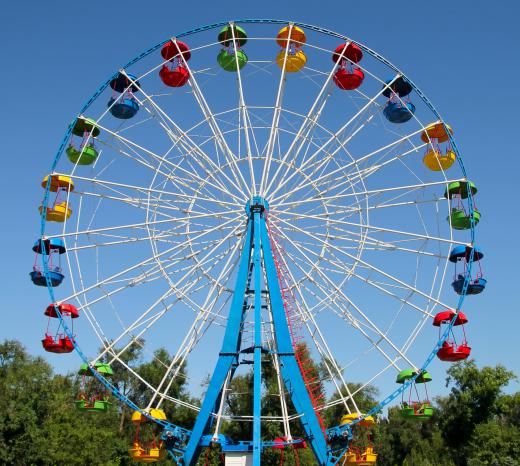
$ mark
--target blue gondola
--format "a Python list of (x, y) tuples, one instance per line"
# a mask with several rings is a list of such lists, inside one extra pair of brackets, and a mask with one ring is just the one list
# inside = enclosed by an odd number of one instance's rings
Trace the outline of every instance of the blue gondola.
[(117, 77), (111, 80), (110, 87), (117, 93), (122, 94), (121, 96), (113, 95), (107, 105), (111, 114), (118, 119), (129, 119), (135, 116), (139, 109), (138, 102), (132, 94), (140, 90), (140, 85), (135, 76), (131, 74), (126, 74), (119, 73)]
[(451, 252), (449, 258), (450, 262), (455, 263), (458, 261), (464, 260), (465, 262), (469, 261), (472, 249), (474, 250), (473, 258), (472, 261), (480, 261), (484, 256), (480, 248), (460, 245), (453, 248)]
[(135, 116), (139, 110), (139, 106), (135, 98), (127, 93), (127, 95), (121, 98), (113, 97), (110, 99), (107, 105), (109, 108), (111, 114), (115, 117), (119, 119), (129, 119)]
[(111, 80), (110, 87), (115, 91), (119, 93), (123, 93), (127, 91), (136, 92), (140, 89), (140, 83), (133, 74), (127, 73), (125, 74), (119, 73), (117, 77)]
[[(470, 280), (466, 292), (467, 295), (473, 295), (481, 293), (486, 288), (487, 280), (481, 277), (479, 277), (474, 280)], [(465, 278), (465, 275), (459, 274), (456, 279), (452, 282), (452, 286), (454, 290), (458, 295), (462, 295)]]
[[(48, 271), (48, 275), (50, 280), (51, 287), (58, 287), (62, 282), (65, 276), (61, 272), (61, 267), (54, 267), (54, 269)], [(33, 272), (30, 272), (30, 277), (33, 283), (38, 286), (47, 286), (47, 281), (44, 273), (35, 265)]]
[[(59, 257), (66, 252), (65, 242), (60, 238), (52, 238), (50, 239), (38, 239), (33, 245), (32, 250), (36, 253), (36, 257), (33, 269), (29, 274), (32, 282), (38, 286), (47, 286), (47, 282), (42, 261), (40, 260), (39, 256), (45, 253), (48, 257), (48, 277), (52, 287), (56, 287), (60, 285), (64, 278), (62, 271)], [(55, 260), (53, 256), (58, 255), (58, 264), (54, 264)]]
[(381, 93), (389, 99), (392, 95), (392, 93), (396, 94), (401, 98), (406, 96), (410, 94), (413, 89), (410, 83), (406, 79), (401, 76), (394, 80), (391, 78), (385, 81), (385, 87), (391, 82), (393, 83)]
[(410, 102), (399, 102), (401, 101), (394, 102), (391, 100), (389, 100), (383, 111), (384, 115), (390, 122), (395, 123), (404, 123), (410, 120), (413, 116), (415, 112), (415, 105)]
[[(480, 260), (485, 256), (478, 247), (462, 246), (463, 245), (454, 247), (450, 253), (449, 258), (450, 262), (454, 263), (456, 268), (454, 281), (451, 283), (454, 290), (458, 295), (462, 295), (465, 281), (467, 276), (468, 284), (466, 291), (466, 295), (474, 295), (479, 294), (486, 288), (487, 280), (482, 277), (482, 270), (480, 264)], [(478, 265), (479, 271), (475, 276), (475, 279), (467, 270), (467, 266), (470, 261)], [(461, 261), (464, 265), (464, 269), (463, 272), (457, 273), (457, 263)], [(470, 256), (473, 250), (473, 257)]]
[(60, 255), (66, 252), (65, 244), (61, 238), (52, 238), (50, 239), (40, 239), (35, 242), (32, 249), (35, 253), (40, 254), (42, 253), (42, 249), (45, 249), (45, 253), (48, 254), (52, 251), (57, 251)]
[[(395, 79), (391, 78), (386, 81), (382, 95), (389, 99), (383, 110), (383, 114), (387, 120), (393, 123), (404, 123), (410, 120), (413, 116), (415, 112), (415, 105), (410, 102), (409, 97), (404, 100), (403, 99), (411, 93), (413, 89), (410, 83), (402, 77), (399, 77)], [(390, 83), (389, 87), (385, 87)]]

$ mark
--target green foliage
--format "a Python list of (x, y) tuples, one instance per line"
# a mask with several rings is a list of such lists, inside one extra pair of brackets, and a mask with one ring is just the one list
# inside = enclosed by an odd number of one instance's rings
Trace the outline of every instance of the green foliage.
[(467, 466), (520, 466), (520, 432), (518, 428), (505, 425), (501, 422), (491, 421), (476, 426), (468, 445), (467, 452), (468, 450)]
[[(361, 389), (361, 384), (351, 383), (347, 383), (349, 393), (354, 394), (353, 396), (360, 413), (366, 413), (377, 405), (378, 390), (374, 387), (370, 386)], [(338, 425), (343, 415), (347, 413), (345, 405), (341, 402), (334, 405), (325, 411), (324, 416), (325, 424), (328, 426)], [(338, 392), (335, 392), (332, 396), (330, 400), (331, 401), (339, 400), (341, 398)], [(348, 397), (348, 393), (343, 393), (343, 397)]]
[(112, 411), (100, 417), (77, 413), (72, 402), (73, 394), (78, 388), (73, 377), (54, 376), (50, 367), (43, 359), (29, 356), (18, 342), (7, 341), (0, 345), (0, 463), (8, 465), (62, 465), (115, 465), (122, 464), (121, 459), (126, 457), (126, 442), (119, 437), (114, 427), (117, 423), (117, 413)]
[(428, 422), (419, 422), (406, 419), (401, 416), (398, 407), (393, 407), (389, 409), (387, 418), (381, 420), (376, 427), (376, 436), (375, 447), (379, 455), (378, 465), (384, 466), (405, 465), (431, 466), (435, 465), (452, 466), (447, 450), (438, 427), (438, 413)]
[[(0, 345), (0, 465), (41, 465), (46, 466), (63, 465), (122, 466), (132, 464), (127, 452), (134, 431), (128, 408), (114, 403), (109, 411), (103, 414), (81, 413), (75, 410), (73, 401), (78, 389), (78, 378), (74, 375), (56, 375), (42, 358), (29, 356), (19, 342), (7, 341)], [(377, 466), (520, 466), (520, 393), (504, 394), (503, 390), (515, 376), (502, 366), (478, 368), (473, 360), (454, 365), (448, 370), (450, 394), (436, 400), (435, 413), (430, 422), (415, 422), (402, 418), (397, 407), (390, 408), (386, 416), (380, 416), (372, 430), (374, 447), (379, 456)], [(147, 381), (159, 385), (164, 373), (164, 364), (172, 359), (165, 349), (158, 349), (152, 359), (143, 361), (140, 342), (136, 342), (125, 354), (125, 362)], [(252, 373), (235, 376), (228, 391), (226, 415), (236, 416), (252, 412)], [(152, 394), (149, 388), (118, 363), (114, 363), (114, 382), (121, 392), (145, 406)], [(280, 398), (276, 374), (267, 362), (263, 366), (264, 396), (262, 402), (263, 414), (270, 416), (280, 416)], [(295, 466), (298, 462), (292, 447), (284, 450), (266, 448), (262, 460), (262, 466), (279, 466), (282, 453), (285, 466)], [(349, 391), (354, 394), (359, 410), (366, 413), (376, 402), (377, 392), (372, 386), (362, 389), (356, 384), (349, 384)], [(190, 397), (186, 387), (186, 366), (177, 368), (180, 376), (171, 383), (168, 395), (196, 405), (200, 401)], [(193, 423), (195, 414), (190, 410), (165, 403), (168, 419), (189, 428)], [(231, 421), (223, 424), (222, 432), (236, 439), (251, 439), (252, 423)], [(198, 466), (221, 466), (224, 460), (219, 447), (203, 451)], [(338, 403), (324, 412), (326, 425), (337, 425), (345, 412), (344, 404)], [(264, 438), (271, 439), (285, 435), (280, 423), (262, 423)], [(316, 466), (311, 449), (298, 449), (298, 461), (303, 466)], [(307, 369), (323, 375), (321, 368), (308, 358)], [(304, 435), (301, 427), (294, 423), (290, 430), (295, 437)], [(289, 413), (295, 412), (286, 393)], [(336, 392), (329, 401), (341, 398)], [(174, 464), (167, 459), (158, 464)], [(163, 386), (167, 386), (172, 379), (165, 379)]]
[(450, 396), (438, 400), (439, 408), (442, 414), (439, 420), (439, 424), (445, 444), (458, 452), (457, 456), (454, 460), (456, 464), (465, 466), (467, 463), (466, 459), (472, 454), (471, 443), (477, 427), (501, 416), (501, 410), (503, 394), (502, 390), (514, 378), (514, 374), (500, 365), (478, 369), (474, 361), (469, 361), (453, 365), (448, 371), (448, 384), (452, 386)]
[[(249, 374), (234, 376), (230, 384), (229, 391), (226, 396), (226, 401), (228, 406), (227, 413), (231, 417), (253, 412), (253, 399), (252, 395), (253, 389), (253, 375), (251, 371)], [(223, 424), (222, 433), (236, 440), (244, 440), (252, 437), (252, 422), (240, 422), (227, 422)]]
[(478, 368), (473, 360), (452, 365), (448, 371), (448, 386), (452, 387), (447, 397), (438, 398), (434, 416), (430, 422), (416, 423), (401, 418), (397, 408), (390, 408), (387, 419), (379, 423), (380, 441), (378, 465), (385, 466), (403, 465), (476, 466), (488, 466), (518, 465), (520, 432), (518, 415), (520, 411), (520, 392), (513, 395), (504, 395), (503, 390), (515, 375), (502, 366)]

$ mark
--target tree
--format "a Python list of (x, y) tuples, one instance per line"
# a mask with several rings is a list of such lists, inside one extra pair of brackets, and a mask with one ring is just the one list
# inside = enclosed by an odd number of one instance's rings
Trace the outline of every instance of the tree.
[(514, 377), (513, 373), (501, 366), (478, 368), (473, 360), (452, 365), (448, 370), (447, 386), (451, 386), (450, 395), (438, 399), (433, 418), (427, 423), (414, 423), (401, 418), (397, 408), (390, 408), (387, 419), (382, 420), (379, 424), (381, 443), (379, 450), (378, 464), (382, 466), (407, 465), (471, 466), (518, 465), (520, 438), (518, 414), (520, 410), (520, 394), (504, 395), (502, 390)]
[(468, 455), (466, 459), (468, 466), (520, 466), (520, 432), (518, 428), (506, 425), (501, 422), (491, 421), (486, 423), (478, 424), (475, 428), (471, 438), (467, 449)]
[[(234, 376), (229, 385), (229, 390), (225, 396), (225, 400), (227, 404), (226, 414), (232, 417), (235, 416), (251, 415), (253, 411), (253, 372), (251, 371), (245, 374)], [(229, 436), (235, 440), (246, 440), (252, 438), (252, 422), (240, 421), (232, 421), (223, 423), (222, 433)]]
[[(153, 358), (149, 361), (141, 363), (136, 369), (136, 373), (153, 386), (158, 387), (162, 380), (166, 372), (167, 366), (173, 358), (165, 348), (159, 348), (154, 353)], [(184, 364), (180, 367), (176, 366), (171, 370), (162, 385), (161, 392), (165, 392), (166, 395), (175, 399), (194, 404), (199, 402), (189, 396), (186, 386), (187, 375), (186, 374), (186, 365)], [(175, 405), (172, 403), (165, 403), (160, 407), (164, 409), (168, 420), (183, 427), (189, 428), (193, 425), (195, 417), (195, 413), (191, 410), (180, 405)], [(132, 396), (139, 406), (146, 406), (150, 400), (154, 396), (154, 392), (143, 382), (134, 377), (133, 379)], [(177, 371), (176, 378), (172, 377), (173, 371)]]
[(127, 452), (129, 440), (124, 436), (120, 435), (118, 429), (118, 410), (113, 406), (108, 412), (100, 414), (82, 413), (76, 410), (73, 403), (74, 397), (78, 389), (77, 380), (71, 376), (62, 376), (56, 375), (51, 382), (51, 388), (54, 394), (49, 403), (49, 413), (38, 428), (42, 432), (43, 442), (39, 447), (45, 458), (40, 464), (57, 465), (55, 464), (80, 465), (86, 464), (107, 466), (118, 465), (131, 465)]
[[(99, 415), (77, 412), (73, 402), (78, 391), (79, 379), (74, 375), (56, 375), (42, 358), (29, 356), (19, 342), (6, 340), (0, 347), (0, 465), (62, 465), (122, 466), (133, 464), (127, 453), (133, 433), (133, 426), (127, 421), (120, 430), (121, 415), (127, 410), (112, 398), (113, 408), (107, 412)], [(377, 465), (385, 466), (520, 466), (520, 393), (504, 394), (503, 390), (515, 375), (502, 366), (478, 368), (473, 360), (452, 366), (448, 371), (449, 396), (436, 399), (434, 415), (430, 422), (415, 422), (402, 418), (397, 407), (390, 408), (386, 417), (379, 416), (373, 429), (375, 450), (379, 455)], [(170, 356), (166, 350), (158, 349), (151, 360), (142, 361), (140, 347), (137, 343), (128, 353), (124, 361), (146, 380), (157, 386), (163, 378)], [(232, 379), (227, 398), (226, 414), (232, 417), (252, 413), (252, 372), (247, 372)], [(112, 363), (114, 370), (113, 383), (141, 406), (146, 406), (153, 392), (146, 385), (128, 372), (124, 364)], [(277, 416), (281, 415), (278, 383), (275, 372), (266, 355), (263, 367), (263, 388), (262, 411), (264, 415)], [(359, 411), (366, 412), (374, 406), (377, 393), (374, 388), (349, 383), (349, 390), (354, 394)], [(179, 367), (179, 378), (166, 380), (166, 384), (172, 381), (167, 395), (196, 405), (200, 401), (190, 398), (186, 385), (186, 366)], [(168, 421), (191, 428), (195, 416), (191, 410), (171, 403), (164, 403)], [(251, 439), (252, 422), (232, 421), (223, 423), (222, 431), (237, 440)], [(204, 451), (199, 461), (200, 466), (222, 466), (223, 460), (220, 447)], [(342, 403), (337, 403), (323, 414), (328, 426), (338, 424), (345, 411)], [(261, 425), (264, 438), (270, 440), (284, 435), (281, 423), (266, 422)], [(261, 465), (276, 466), (280, 464), (282, 449), (265, 449)], [(298, 450), (299, 464), (309, 466), (316, 465), (311, 449)], [(284, 450), (284, 466), (296, 466), (296, 458), (291, 448)], [(298, 422), (291, 422), (291, 432), (294, 437), (305, 436)], [(307, 360), (307, 370), (319, 369), (312, 360)], [(286, 393), (289, 415), (295, 412)], [(166, 459), (159, 464), (173, 464), (172, 460)], [(340, 398), (336, 392), (328, 402)]]
[[(366, 413), (377, 405), (378, 390), (372, 386), (367, 386), (361, 389), (361, 384), (351, 383), (347, 383), (348, 391), (353, 394), (353, 398), (360, 413)], [(342, 417), (348, 412), (343, 402), (337, 403), (325, 411), (324, 419), (327, 426), (334, 426), (339, 424)], [(330, 398), (329, 402), (333, 402), (341, 398), (340, 394), (336, 391)], [(342, 387), (343, 397), (347, 397), (347, 391)], [(348, 406), (352, 407), (351, 402)]]
[[(120, 359), (113, 361), (111, 365), (114, 374), (111, 380), (120, 393), (127, 397), (133, 396), (133, 390), (134, 385), (133, 380), (134, 376), (129, 372), (125, 366), (131, 366), (136, 364), (142, 358), (142, 348), (145, 340), (139, 339), (132, 342), (126, 350), (119, 355)], [(119, 433), (122, 434), (125, 430), (126, 420), (130, 418), (132, 413), (131, 413), (129, 408), (124, 404), (120, 404), (120, 412)], [(116, 349), (117, 354), (120, 351)]]
[(450, 396), (438, 399), (439, 408), (443, 415), (439, 417), (439, 424), (445, 444), (455, 451), (453, 459), (457, 465), (466, 466), (467, 460), (471, 453), (471, 440), (478, 425), (485, 424), (501, 415), (501, 402), (504, 387), (516, 377), (502, 365), (478, 369), (475, 361), (471, 360), (453, 365), (448, 371), (447, 384), (452, 386)]
[(126, 444), (117, 434), (117, 413), (112, 411), (101, 417), (83, 415), (74, 409), (73, 397), (78, 387), (74, 377), (53, 375), (51, 368), (42, 358), (29, 356), (20, 343), (13, 341), (5, 341), (0, 347), (0, 463), (14, 466), (31, 464), (46, 465), (66, 464), (71, 465), (117, 465), (126, 459)]
[(434, 415), (433, 419), (427, 422), (419, 422), (403, 418), (398, 407), (393, 407), (389, 409), (387, 418), (381, 418), (375, 428), (375, 448), (378, 455), (378, 466), (392, 466), (396, 465), (423, 466), (453, 466), (449, 454), (442, 438), (438, 425), (438, 414)]

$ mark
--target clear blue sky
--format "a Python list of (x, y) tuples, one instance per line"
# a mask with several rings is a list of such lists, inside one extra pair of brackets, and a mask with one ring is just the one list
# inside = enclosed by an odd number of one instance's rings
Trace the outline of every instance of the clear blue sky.
[[(519, 57), (520, 33), (518, 22), (520, 7), (517, 2), (451, 1), (424, 2), (400, 1), (396, 12), (395, 2), (350, 2), (322, 0), (318, 2), (284, 2), (269, 0), (258, 2), (175, 2), (141, 1), (80, 3), (59, 1), (42, 2), (5, 2), (0, 21), (1, 143), (4, 170), (2, 237), (5, 250), (2, 272), (2, 311), (0, 315), (0, 338), (20, 339), (32, 353), (43, 354), (60, 370), (76, 368), (80, 360), (71, 355), (66, 360), (44, 354), (40, 342), (45, 329), (41, 314), (48, 301), (46, 291), (34, 288), (28, 277), (33, 259), (31, 247), (39, 231), (38, 207), (41, 197), (40, 179), (47, 173), (66, 126), (98, 85), (132, 57), (163, 39), (193, 27), (222, 20), (253, 17), (292, 19), (322, 26), (345, 34), (367, 45), (392, 61), (418, 84), (453, 128), (469, 174), (479, 188), (478, 205), (483, 217), (478, 227), (478, 241), (486, 256), (482, 264), (489, 283), (485, 293), (467, 301), (465, 309), (471, 319), (468, 331), (474, 355), (480, 365), (502, 363), (520, 375), (519, 343), (520, 309), (518, 297), (517, 261), (512, 253), (520, 227), (515, 207), (520, 159), (516, 138), (518, 134), (519, 85), (520, 61)], [(437, 381), (435, 393), (442, 393), (442, 367), (436, 362)]]

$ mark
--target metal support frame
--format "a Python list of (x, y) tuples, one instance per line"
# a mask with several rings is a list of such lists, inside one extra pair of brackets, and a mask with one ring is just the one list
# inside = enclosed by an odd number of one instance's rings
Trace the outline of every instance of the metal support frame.
[(262, 283), (262, 261), (260, 243), (261, 245), (261, 236), (262, 220), (263, 216), (262, 207), (252, 207), (254, 242), (254, 302), (254, 379), (253, 422), (253, 466), (260, 466), (261, 462), (261, 388), (262, 384), (261, 373), (262, 345), (262, 315), (261, 311)]
[(247, 231), (240, 261), (234, 294), (231, 305), (229, 317), (221, 350), (205, 396), (184, 454), (184, 465), (191, 466), (196, 463), (201, 446), (200, 445), (203, 436), (207, 433), (211, 423), (211, 416), (222, 394), (223, 386), (229, 371), (237, 367), (241, 340), (241, 331), (244, 313), (243, 306), (248, 284), (251, 255), (253, 244), (253, 224), (250, 219), (247, 224)]
[(268, 203), (260, 197), (255, 197), (245, 206), (248, 217), (247, 228), (239, 266), (234, 294), (221, 350), (205, 396), (183, 456), (185, 466), (191, 466), (196, 463), (201, 449), (206, 443), (205, 438), (212, 422), (212, 415), (221, 400), (225, 381), (229, 373), (233, 374), (239, 363), (239, 356), (242, 337), (242, 326), (245, 314), (248, 288), (253, 277), (254, 287), (254, 305), (253, 414), (253, 442), (241, 442), (245, 450), (253, 452), (253, 466), (260, 466), (262, 449), (271, 441), (263, 443), (261, 439), (261, 366), (263, 349), (262, 342), (262, 278), (265, 276), (276, 345), (281, 368), (281, 374), (288, 393), (300, 418), (308, 441), (320, 465), (335, 464), (335, 458), (330, 458), (327, 443), (295, 357), (293, 345), (289, 331), (266, 222)]

